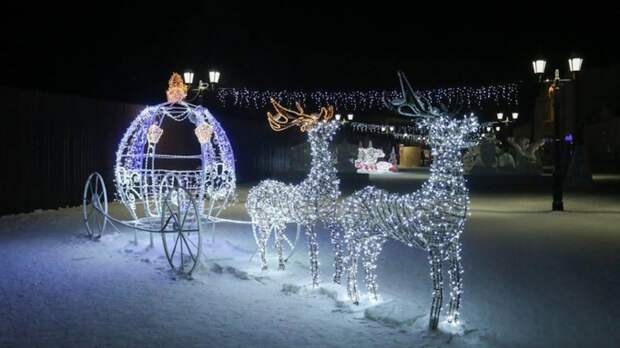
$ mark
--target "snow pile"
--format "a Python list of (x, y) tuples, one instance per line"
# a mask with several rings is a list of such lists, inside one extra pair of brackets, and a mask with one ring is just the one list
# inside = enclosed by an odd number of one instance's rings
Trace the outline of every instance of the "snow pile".
[[(525, 196), (473, 195), (472, 200), (473, 213), (464, 235), (464, 290), (462, 322), (454, 326), (442, 321), (438, 331), (427, 330), (431, 296), (427, 254), (398, 243), (388, 243), (379, 261), (379, 291), (382, 299), (374, 303), (364, 297), (358, 307), (348, 300), (345, 287), (330, 283), (332, 254), (324, 231), (319, 231), (322, 286), (312, 289), (305, 238), (300, 239), (299, 249), (285, 271), (276, 271), (275, 255), (269, 257), (270, 270), (261, 271), (250, 229), (243, 225), (220, 224), (214, 240), (209, 229), (204, 241), (205, 262), (191, 280), (180, 278), (170, 270), (158, 235), (154, 235), (154, 246), (150, 248), (148, 234), (140, 233), (137, 246), (133, 242), (133, 231), (122, 229), (104, 236), (97, 243), (85, 238), (79, 208), (0, 217), (0, 252), (2, 256), (0, 284), (0, 347), (60, 346), (66, 347), (115, 346), (258, 346), (280, 347), (303, 346), (330, 347), (342, 346), (377, 347), (443, 346), (536, 347), (617, 347), (620, 337), (617, 325), (620, 319), (620, 232), (620, 214), (611, 213), (619, 209), (618, 199), (567, 198), (566, 205), (575, 211), (561, 214), (547, 212), (549, 200), (547, 196)], [(247, 219), (239, 203), (226, 213), (228, 218)], [(119, 216), (121, 207), (111, 204), (112, 215)]]

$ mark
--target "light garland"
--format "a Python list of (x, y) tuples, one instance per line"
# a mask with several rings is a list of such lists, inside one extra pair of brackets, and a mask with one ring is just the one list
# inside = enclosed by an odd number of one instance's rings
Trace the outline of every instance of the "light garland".
[(458, 120), (439, 110), (429, 107), (411, 89), (403, 74), (399, 72), (403, 98), (389, 103), (388, 106), (407, 116), (422, 118), (422, 126), (428, 130), (428, 143), (432, 150), (433, 160), (429, 178), (418, 191), (408, 194), (393, 194), (370, 186), (354, 193), (342, 202), (341, 213), (345, 240), (348, 250), (344, 260), (348, 274), (348, 294), (355, 303), (360, 302), (357, 287), (357, 267), (360, 256), (365, 273), (365, 283), (372, 297), (377, 298), (376, 270), (378, 257), (387, 239), (394, 239), (412, 247), (418, 247), (428, 252), (431, 269), (430, 275), (433, 283), (433, 295), (429, 323), (430, 329), (436, 329), (442, 305), (443, 290), (442, 263), (447, 262), (451, 297), (448, 313), (448, 320), (454, 323), (458, 320), (462, 287), (461, 245), (460, 239), (468, 213), (469, 198), (463, 175), (462, 150), (474, 145), (476, 141), (471, 137), (477, 134), (479, 126), (476, 118), (472, 116)]
[(357, 122), (347, 122), (346, 125), (349, 125), (355, 132), (372, 133), (382, 135), (388, 135), (399, 140), (417, 142), (422, 142), (426, 140), (425, 136), (422, 133), (418, 126), (414, 124), (410, 125), (398, 125), (398, 126), (382, 124), (372, 124)]
[[(267, 269), (266, 250), (266, 243), (271, 233), (274, 233), (275, 246), (278, 257), (278, 270), (284, 270), (286, 261), (283, 255), (282, 244), (285, 237), (283, 233), (287, 223), (295, 223), (305, 227), (309, 245), (310, 266), (313, 286), (318, 286), (319, 282), (318, 242), (315, 226), (318, 222), (323, 222), (330, 231), (336, 257), (336, 265), (341, 268), (343, 264), (342, 259), (343, 252), (341, 230), (335, 214), (337, 200), (340, 195), (339, 182), (333, 156), (328, 147), (340, 125), (338, 121), (329, 121), (333, 114), (333, 107), (323, 108), (319, 114), (305, 114), (301, 106), (297, 103), (297, 111), (286, 109), (272, 99), (271, 102), (276, 110), (276, 114), (268, 113), (268, 120), (273, 130), (280, 131), (296, 125), (307, 132), (312, 158), (310, 171), (306, 179), (296, 185), (287, 184), (273, 180), (264, 180), (249, 191), (246, 206), (254, 227), (258, 230), (257, 244), (261, 258), (262, 269)], [(334, 280), (339, 283), (342, 270), (337, 269)]]
[[(397, 90), (387, 91), (378, 90), (339, 92), (317, 91), (310, 92), (294, 91), (273, 91), (269, 90), (261, 91), (244, 88), (224, 88), (218, 90), (217, 97), (222, 105), (232, 105), (237, 107), (246, 108), (262, 109), (272, 97), (284, 103), (292, 104), (294, 102), (299, 102), (303, 105), (310, 103), (314, 105), (333, 105), (338, 109), (359, 111), (384, 109), (383, 97), (396, 98), (399, 94)], [(459, 99), (467, 108), (479, 108), (491, 105), (518, 106), (519, 86), (516, 82), (478, 87), (459, 87), (419, 90), (417, 94), (436, 105), (453, 103)]]

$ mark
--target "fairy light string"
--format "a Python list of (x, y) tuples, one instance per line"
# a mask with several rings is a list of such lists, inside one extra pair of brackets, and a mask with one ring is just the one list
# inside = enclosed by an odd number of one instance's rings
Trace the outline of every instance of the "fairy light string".
[[(384, 97), (392, 99), (399, 97), (399, 91), (395, 90), (335, 91), (312, 91), (308, 92), (283, 90), (279, 91), (271, 90), (254, 90), (246, 88), (220, 88), (216, 93), (217, 98), (223, 106), (231, 105), (237, 107), (251, 109), (261, 109), (269, 103), (270, 98), (274, 98), (285, 104), (292, 104), (299, 101), (302, 105), (331, 105), (340, 110), (362, 111), (369, 110), (380, 110), (385, 108), (383, 101)], [(444, 104), (451, 104), (458, 100), (465, 107), (471, 109), (479, 109), (491, 106), (518, 106), (519, 96), (519, 83), (505, 83), (475, 87), (468, 86), (418, 90), (414, 92), (435, 105)]]

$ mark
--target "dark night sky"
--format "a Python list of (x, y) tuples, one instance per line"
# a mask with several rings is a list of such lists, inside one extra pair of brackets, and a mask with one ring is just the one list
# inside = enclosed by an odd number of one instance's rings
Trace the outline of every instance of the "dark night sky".
[[(291, 5), (286, 2), (251, 6), (240, 1), (209, 2), (201, 6), (189, 6), (189, 2), (169, 3), (178, 7), (124, 5), (115, 7), (106, 2), (106, 8), (91, 5), (82, 7), (53, 5), (14, 6), (3, 14), (15, 22), (3, 22), (3, 48), (0, 55), (7, 68), (0, 79), (1, 84), (118, 100), (146, 103), (161, 101), (171, 71), (191, 67), (199, 73), (215, 65), (223, 72), (222, 86), (282, 89), (367, 89), (395, 87), (395, 69), (404, 69), (415, 86), (429, 87), (513, 81), (531, 78), (530, 58), (538, 54), (545, 54), (551, 66), (567, 70), (566, 57), (574, 50), (585, 56), (584, 69), (618, 63), (620, 58), (616, 48), (620, 11), (604, 8), (586, 11), (579, 4), (579, 13), (544, 9), (534, 14), (532, 5), (523, 4), (524, 10), (510, 9), (509, 3), (497, 9), (455, 9), (448, 15), (444, 9), (406, 9), (402, 1), (379, 7), (389, 2), (372, 2), (372, 7), (356, 2), (346, 6)], [(444, 8), (452, 5), (442, 2)]]

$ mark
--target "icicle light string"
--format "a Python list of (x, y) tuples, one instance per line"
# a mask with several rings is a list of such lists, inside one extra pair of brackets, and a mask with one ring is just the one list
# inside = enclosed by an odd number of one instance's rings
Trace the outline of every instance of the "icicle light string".
[[(380, 90), (358, 91), (316, 91), (308, 92), (283, 90), (279, 91), (266, 90), (262, 91), (243, 88), (222, 88), (217, 91), (217, 97), (221, 104), (244, 108), (262, 109), (268, 104), (271, 96), (283, 103), (292, 104), (299, 101), (303, 106), (309, 103), (316, 105), (333, 105), (336, 109), (343, 110), (359, 111), (384, 109), (383, 98), (399, 98), (400, 92), (395, 90), (387, 91)], [(519, 86), (516, 82), (477, 87), (458, 87), (431, 89), (415, 91), (420, 96), (436, 105), (451, 103), (459, 99), (465, 108), (483, 108), (491, 105), (518, 106)]]

